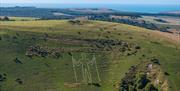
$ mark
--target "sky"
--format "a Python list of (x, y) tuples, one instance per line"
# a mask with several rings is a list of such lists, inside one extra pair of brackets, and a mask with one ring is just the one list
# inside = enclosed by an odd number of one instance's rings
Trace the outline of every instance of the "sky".
[(73, 3), (80, 4), (179, 4), (180, 6), (180, 0), (0, 0), (0, 3), (7, 3), (11, 4), (20, 3), (34, 3), (39, 4), (43, 3), (50, 4), (75, 4)]

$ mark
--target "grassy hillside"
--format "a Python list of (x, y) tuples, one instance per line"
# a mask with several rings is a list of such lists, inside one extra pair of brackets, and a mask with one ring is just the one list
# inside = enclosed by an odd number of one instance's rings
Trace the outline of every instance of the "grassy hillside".
[[(180, 77), (179, 69), (180, 61), (180, 45), (176, 42), (169, 41), (166, 37), (161, 37), (156, 33), (146, 29), (123, 24), (111, 23), (107, 22), (95, 21), (81, 21), (77, 22), (64, 20), (59, 21), (55, 20), (43, 20), (41, 21), (1, 21), (0, 24), (0, 91), (118, 91), (120, 87), (121, 80), (126, 76), (125, 73), (128, 73), (129, 69), (130, 68), (139, 64), (138, 69), (143, 69), (147, 62), (151, 61), (153, 59), (157, 59), (160, 64), (157, 69), (161, 70), (163, 76), (158, 80), (164, 79), (168, 79), (168, 91), (180, 91)], [(160, 85), (157, 85), (157, 89), (161, 89)], [(168, 73), (165, 76), (164, 73)]]

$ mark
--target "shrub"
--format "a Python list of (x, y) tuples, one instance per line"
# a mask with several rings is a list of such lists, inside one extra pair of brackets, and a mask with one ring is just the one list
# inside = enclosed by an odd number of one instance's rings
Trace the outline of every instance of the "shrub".
[(158, 91), (158, 89), (151, 84), (147, 84), (147, 87), (146, 85), (145, 91)]
[(148, 83), (149, 81), (146, 76), (145, 74), (140, 74), (138, 81), (137, 87), (139, 88), (137, 89), (141, 89), (145, 88), (145, 87)]
[(163, 73), (167, 76), (171, 75), (167, 72), (165, 72)]

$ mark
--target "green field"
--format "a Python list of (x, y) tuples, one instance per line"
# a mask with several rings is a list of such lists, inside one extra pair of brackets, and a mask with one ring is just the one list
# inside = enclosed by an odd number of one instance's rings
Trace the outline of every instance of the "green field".
[[(179, 84), (180, 86), (180, 49), (180, 44), (170, 41), (164, 37), (160, 37), (150, 30), (138, 27), (122, 24), (98, 21), (81, 21), (81, 23), (72, 23), (67, 20), (39, 20), (35, 21), (0, 21), (0, 73), (5, 79), (1, 80), (0, 76), (0, 91), (119, 91), (118, 85), (127, 72), (130, 67), (138, 64), (145, 65), (146, 62), (153, 58), (159, 59), (161, 65), (160, 66), (163, 72), (167, 72), (169, 75), (162, 78), (168, 80), (168, 91), (179, 91), (180, 89)], [(157, 88), (160, 90), (161, 88), (157, 84)], [(92, 85), (87, 83), (97, 83)], [(75, 60), (73, 64), (73, 59)], [(79, 60), (81, 62), (76, 62)]]

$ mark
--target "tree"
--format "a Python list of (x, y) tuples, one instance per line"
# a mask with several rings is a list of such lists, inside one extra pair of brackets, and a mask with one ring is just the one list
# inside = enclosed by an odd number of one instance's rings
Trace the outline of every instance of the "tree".
[(6, 16), (2, 19), (5, 21), (9, 21), (10, 19)]

